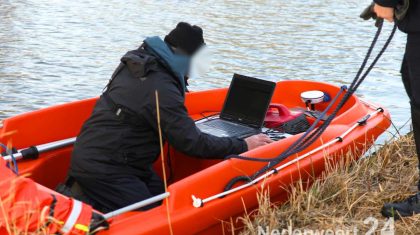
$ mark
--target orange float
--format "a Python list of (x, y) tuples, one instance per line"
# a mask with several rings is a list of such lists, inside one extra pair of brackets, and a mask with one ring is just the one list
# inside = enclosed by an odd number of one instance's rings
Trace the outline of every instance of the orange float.
[[(237, 222), (235, 218), (258, 207), (257, 194), (264, 188), (270, 188), (269, 193), (273, 201), (281, 202), (287, 198), (287, 187), (299, 179), (310, 180), (321, 175), (325, 167), (325, 162), (329, 161), (333, 164), (348, 155), (343, 153), (351, 152), (356, 156), (361, 156), (390, 125), (389, 113), (375, 105), (362, 101), (357, 96), (352, 96), (320, 138), (306, 150), (281, 162), (277, 167), (278, 173), (270, 172), (251, 184), (243, 185), (238, 184), (222, 198), (219, 197), (230, 180), (239, 175), (251, 175), (265, 165), (265, 163), (235, 159), (225, 160), (206, 160), (186, 156), (173, 149), (169, 150), (173, 176), (168, 188), (169, 196), (159, 207), (143, 212), (128, 212), (111, 219), (109, 230), (103, 231), (98, 234), (170, 234), (170, 227), (174, 234), (221, 234), (231, 228), (230, 222)], [(51, 107), (19, 115), (3, 120), (0, 130), (0, 142), (5, 143), (11, 142), (15, 148), (20, 149), (70, 138), (77, 136), (82, 125), (92, 111), (96, 98), (94, 98)], [(18, 161), (20, 174), (29, 176), (39, 184), (39, 189), (55, 193), (52, 189), (65, 180), (70, 161), (72, 147), (68, 146), (40, 154), (38, 159)], [(289, 108), (306, 107), (299, 97), (302, 92), (310, 90), (321, 90), (333, 96), (338, 93), (340, 88), (325, 83), (305, 81), (283, 81), (277, 83), (272, 102), (283, 104)], [(185, 103), (191, 117), (197, 120), (221, 110), (228, 89), (215, 89), (187, 94)], [(242, 154), (244, 156), (262, 158), (276, 157), (303, 134), (298, 134)], [(157, 173), (162, 171), (160, 159), (155, 165)], [(358, 121), (368, 116), (367, 123), (359, 126)], [(322, 111), (329, 103), (323, 103), (316, 107)], [(168, 221), (168, 212), (170, 217), (170, 225)], [(10, 136), (5, 133), (15, 133)]]

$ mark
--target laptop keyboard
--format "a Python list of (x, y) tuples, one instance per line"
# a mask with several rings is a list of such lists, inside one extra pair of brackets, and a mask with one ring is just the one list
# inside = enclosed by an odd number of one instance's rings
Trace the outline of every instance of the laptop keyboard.
[(230, 133), (231, 134), (237, 134), (242, 133), (249, 132), (253, 130), (252, 128), (240, 125), (238, 125), (218, 119), (218, 120), (206, 122), (207, 123), (202, 123), (205, 125), (216, 129), (223, 130)]

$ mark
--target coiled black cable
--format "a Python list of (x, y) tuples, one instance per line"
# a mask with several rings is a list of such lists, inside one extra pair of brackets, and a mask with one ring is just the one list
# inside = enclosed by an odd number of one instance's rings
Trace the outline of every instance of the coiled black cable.
[(238, 176), (229, 181), (225, 188), (225, 191), (229, 190), (237, 183), (242, 181), (249, 182), (262, 174), (272, 169), (283, 160), (306, 149), (311, 145), (322, 135), (341, 109), (356, 91), (366, 78), (387, 49), (395, 34), (398, 25), (395, 24), (389, 37), (380, 51), (362, 76), (362, 74), (366, 67), (368, 61), (375, 47), (383, 27), (383, 20), (378, 25), (378, 29), (365, 57), (361, 66), (358, 71), (349, 88), (347, 89), (339, 103), (331, 114), (323, 123), (320, 127), (314, 130), (319, 123), (338, 100), (344, 90), (345, 90), (343, 86), (328, 106), (316, 120), (312, 126), (294, 143), (290, 146), (281, 154), (273, 158), (254, 158), (235, 155), (228, 156), (227, 159), (231, 159), (234, 158), (244, 160), (262, 162), (268, 162), (268, 164), (256, 172), (251, 176)]

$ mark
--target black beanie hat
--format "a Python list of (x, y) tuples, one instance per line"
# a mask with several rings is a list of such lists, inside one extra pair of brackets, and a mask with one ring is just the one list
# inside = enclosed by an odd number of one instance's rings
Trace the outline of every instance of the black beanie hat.
[(191, 25), (185, 22), (180, 22), (165, 38), (165, 42), (176, 48), (181, 49), (189, 55), (193, 55), (199, 48), (205, 44), (203, 36), (203, 30), (199, 27), (195, 25)]

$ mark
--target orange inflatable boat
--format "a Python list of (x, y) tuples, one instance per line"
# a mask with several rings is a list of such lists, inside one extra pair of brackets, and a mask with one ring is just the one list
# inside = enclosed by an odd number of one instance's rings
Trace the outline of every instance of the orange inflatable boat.
[[(161, 206), (142, 212), (134, 211), (121, 214), (111, 220), (109, 229), (98, 234), (170, 234), (171, 230), (175, 234), (222, 234), (232, 228), (231, 222), (237, 223), (236, 218), (258, 207), (257, 196), (262, 189), (269, 188), (269, 193), (273, 201), (280, 202), (287, 198), (287, 186), (300, 179), (309, 181), (315, 177), (320, 176), (324, 170), (325, 161), (329, 161), (333, 164), (348, 155), (343, 153), (351, 152), (356, 156), (360, 156), (390, 125), (389, 113), (378, 106), (362, 101), (357, 96), (352, 96), (319, 139), (303, 151), (286, 159), (276, 166), (275, 170), (262, 175), (249, 183), (236, 184), (232, 189), (224, 192), (225, 185), (232, 179), (241, 175), (251, 175), (263, 167), (266, 163), (237, 159), (221, 160), (203, 160), (184, 155), (171, 148), (165, 148), (165, 155), (171, 155), (171, 165), (165, 167), (167, 172), (172, 171), (172, 176), (168, 188), (168, 196)], [(95, 98), (69, 103), (23, 114), (3, 120), (0, 129), (1, 143), (12, 143), (15, 148), (20, 149), (70, 138), (77, 136), (84, 121), (89, 117), (96, 100)], [(27, 175), (39, 184), (39, 189), (54, 193), (53, 189), (65, 179), (69, 165), (72, 149), (71, 144), (43, 153), (36, 159), (18, 160), (20, 175)], [(334, 96), (341, 88), (324, 83), (305, 81), (283, 81), (277, 83), (272, 102), (282, 104), (289, 108), (306, 108), (301, 99), (301, 93), (310, 90), (319, 90)], [(216, 89), (189, 93), (186, 97), (186, 106), (192, 118), (197, 120), (221, 110), (228, 89)], [(242, 154), (242, 156), (258, 158), (271, 158), (280, 154), (303, 134), (297, 134)], [(328, 101), (318, 105), (317, 109), (321, 111), (327, 107)], [(157, 172), (162, 172), (162, 164), (159, 160), (155, 165)], [(308, 121), (313, 122), (314, 118), (307, 116)]]

